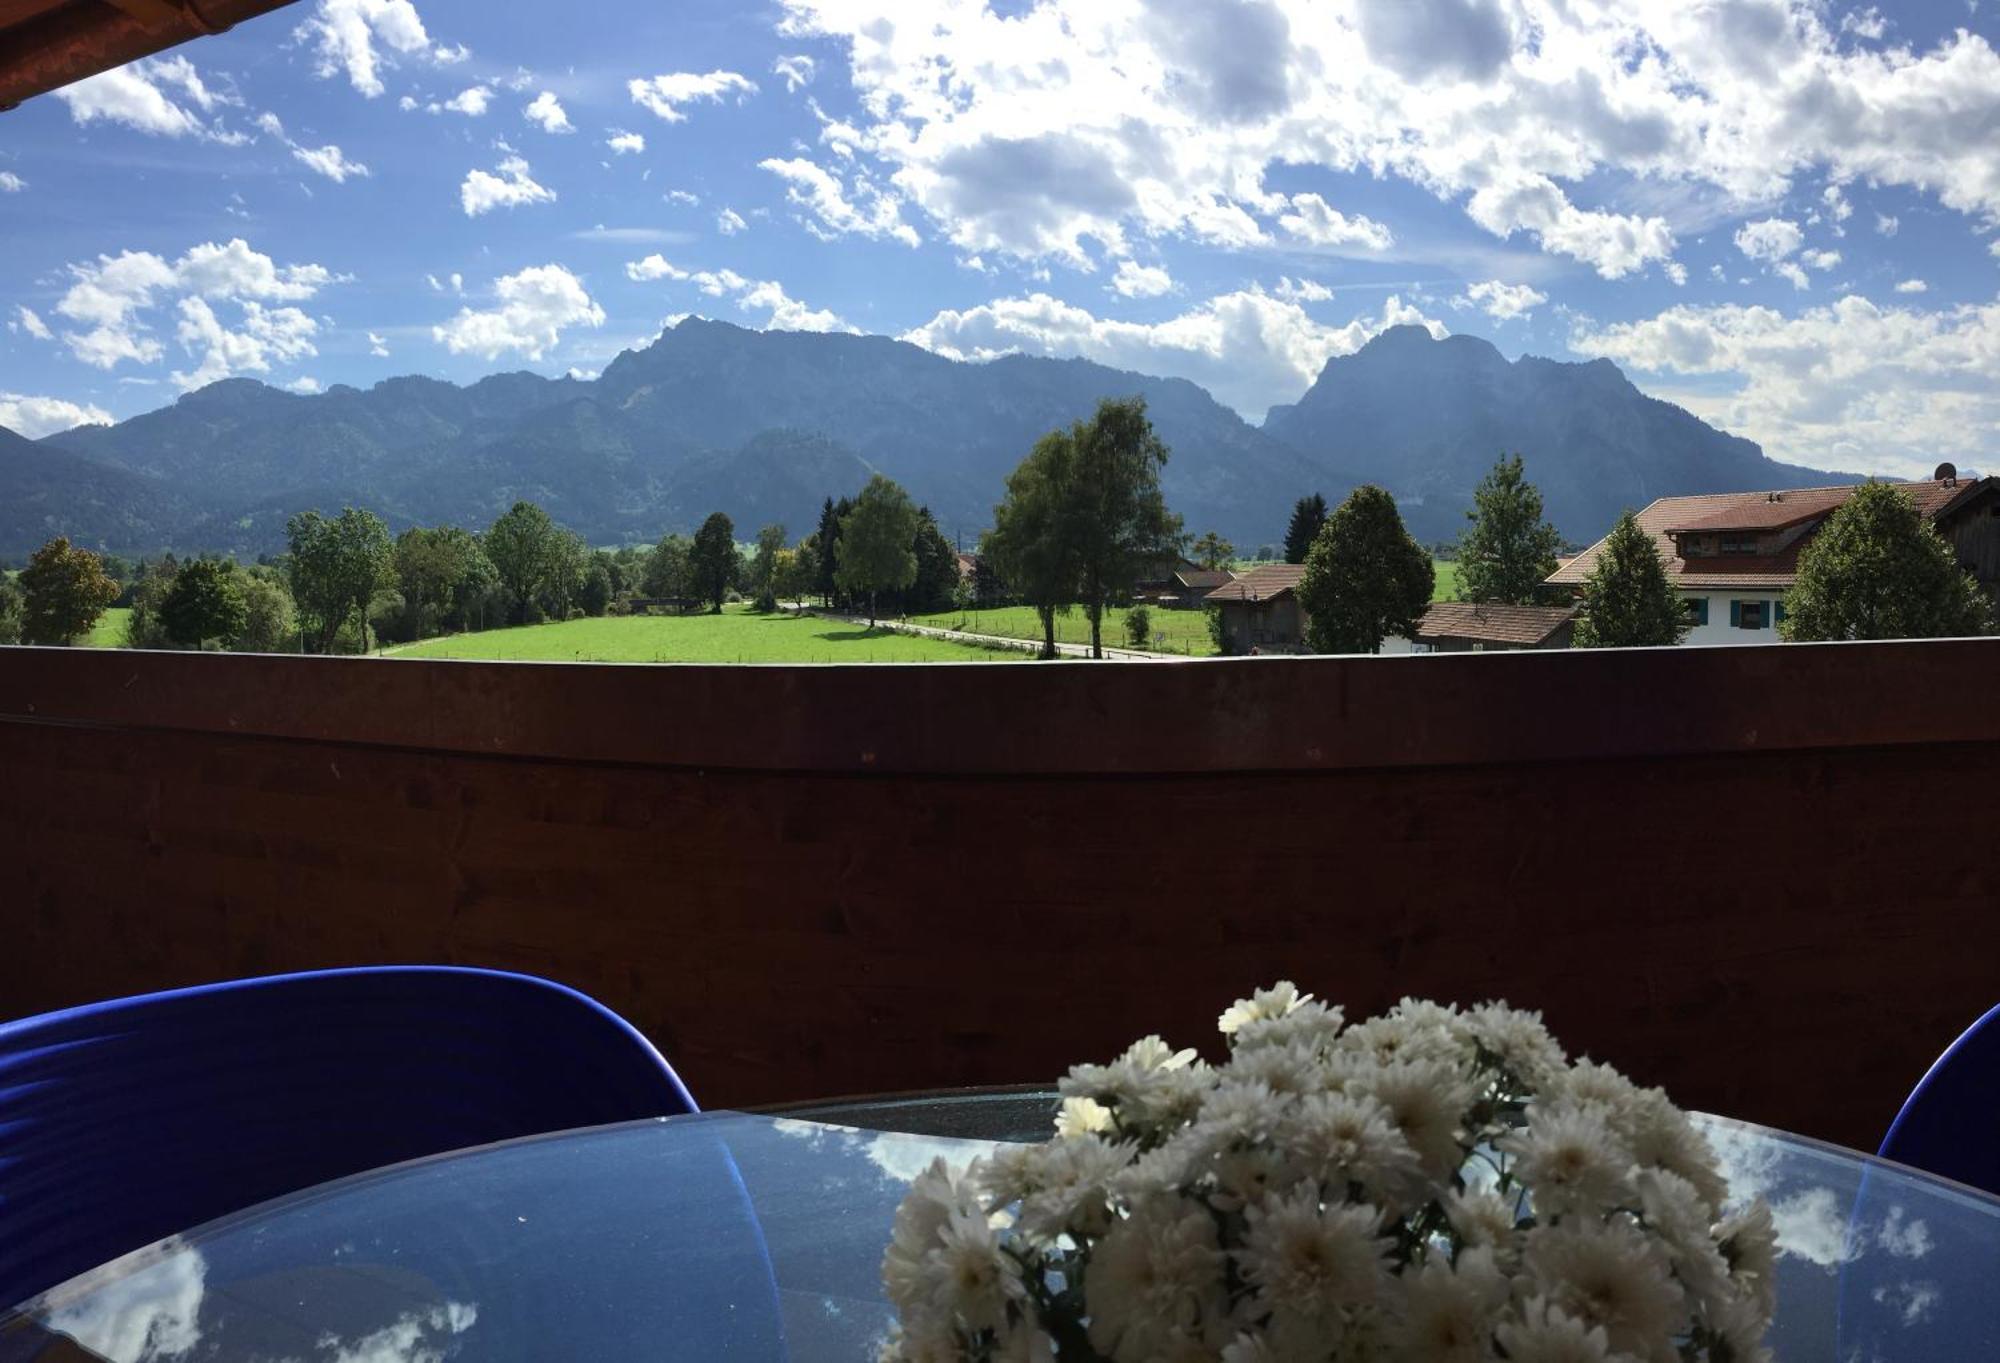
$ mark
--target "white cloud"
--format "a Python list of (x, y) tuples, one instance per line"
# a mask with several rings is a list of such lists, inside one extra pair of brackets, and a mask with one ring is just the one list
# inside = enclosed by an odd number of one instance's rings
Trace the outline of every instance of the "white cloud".
[(445, 111), (454, 112), (470, 117), (481, 117), (488, 111), (493, 93), (487, 86), (477, 85), (465, 89), (448, 100), (428, 105), (428, 111), (434, 113)]
[(344, 74), (354, 90), (371, 99), (385, 92), (380, 70), (403, 58), (424, 59), (443, 66), (463, 61), (470, 53), (462, 47), (433, 46), (415, 6), (408, 0), (320, 0), (314, 14), (295, 30), (295, 37), (309, 44), (315, 52), (315, 74), (324, 79)]
[(1520, 317), (1548, 301), (1548, 296), (1526, 284), (1508, 285), (1496, 279), (1469, 284), (1462, 294), (1452, 300), (1454, 307), (1477, 307), (1497, 321), (1504, 321)]
[(640, 133), (614, 129), (610, 129), (611, 136), (607, 138), (605, 145), (616, 155), (643, 153), (646, 146), (644, 136)]
[(601, 376), (601, 370), (571, 366), (566, 371), (567, 377), (574, 380), (586, 382), (593, 381)]
[(23, 191), (26, 187), (27, 182), (14, 172), (8, 171), (0, 171), (0, 192), (9, 193), (17, 193)]
[(1850, 202), (1845, 198), (1843, 187), (1837, 184), (1828, 184), (1822, 192), (1822, 201), (1826, 204), (1828, 213), (1835, 223), (1845, 222), (1852, 214), (1853, 210)]
[(756, 84), (738, 73), (716, 69), (705, 74), (681, 72), (628, 81), (628, 91), (635, 102), (669, 123), (684, 121), (687, 116), (681, 106), (700, 101), (720, 102), (733, 94), (739, 102), (758, 91)]
[(523, 108), (523, 116), (550, 134), (567, 134), (575, 131), (558, 99), (552, 92), (543, 91)]
[[(1586, 322), (1571, 333), (1570, 346), (1579, 353), (1607, 356), (1642, 372), (1697, 377), (1703, 382), (1680, 392), (1653, 389), (1716, 423), (1760, 442), (1774, 457), (1814, 467), (1923, 477), (1941, 457), (1983, 463), (2000, 444), (2000, 392), (1991, 381), (2000, 368), (2000, 302), (1927, 311), (1903, 304), (1882, 307), (1856, 295), (1791, 315), (1761, 305), (1677, 306), (1650, 318), (1599, 327)], [(1717, 393), (1716, 379), (1729, 380), (1734, 390)]]
[(144, 58), (57, 89), (54, 94), (67, 105), (75, 123), (86, 125), (99, 120), (126, 126), (148, 134), (172, 137), (195, 136), (232, 144), (244, 139), (203, 117), (223, 106), (241, 104), (234, 96), (211, 90), (190, 61), (180, 56)]
[(493, 291), (500, 305), (491, 309), (462, 308), (453, 319), (432, 329), (433, 338), (454, 354), (472, 353), (490, 361), (511, 350), (537, 361), (559, 344), (563, 330), (577, 325), (601, 326), (606, 316), (575, 275), (559, 264), (546, 264), (495, 279)]
[(1329, 246), (1356, 246), (1375, 251), (1387, 250), (1393, 243), (1393, 236), (1387, 227), (1363, 215), (1350, 218), (1330, 206), (1317, 193), (1302, 193), (1291, 196), (1290, 211), (1278, 217), (1279, 226), (1294, 236), (1316, 245)]
[(1879, 41), (1884, 37), (1890, 22), (1875, 5), (1864, 9), (1850, 11), (1843, 15), (1838, 30), (1869, 41)]
[[(1396, 178), (1466, 211), (1474, 223), (1500, 236), (1523, 231), (1547, 253), (1579, 259), (1610, 279), (1666, 262), (1699, 203), (1746, 214), (1782, 201), (1802, 180), (1908, 189), (1981, 221), (2000, 220), (2000, 140), (1966, 133), (2000, 122), (2000, 52), (1968, 24), (1921, 46), (1856, 44), (1876, 23), (1864, 9), (1844, 34), (1825, 0), (1721, 0), (1703, 5), (1561, 0), (1290, 0), (1112, 5), (1076, 0), (912, 7), (900, 0), (784, 0), (783, 36), (831, 40), (860, 103), (837, 143), (936, 225), (961, 253), (1093, 261), (1129, 254), (1133, 234), (1243, 244), (1292, 208), (1265, 180), (1278, 167)], [(1814, 191), (1838, 228), (1843, 203)]]
[(1751, 259), (1763, 263), (1768, 271), (1786, 279), (1802, 291), (1810, 286), (1803, 267), (1790, 259), (1803, 243), (1803, 232), (1797, 224), (1785, 219), (1768, 218), (1744, 224), (1733, 236), (1734, 243), (1742, 254)]
[(1278, 283), (1271, 291), (1278, 299), (1295, 302), (1330, 302), (1334, 296), (1332, 289), (1317, 281), (1309, 279), (1294, 281), (1288, 277), (1281, 277)]
[(385, 337), (369, 330), (366, 334), (369, 345), (369, 352), (372, 357), (386, 357), (390, 354)]
[(741, 311), (765, 311), (764, 330), (783, 330), (856, 332), (854, 328), (829, 310), (814, 309), (790, 296), (779, 281), (750, 279), (730, 269), (690, 271), (675, 266), (656, 253), (625, 265), (626, 276), (637, 281), (667, 280), (692, 282), (704, 295), (715, 298), (732, 297)]
[(636, 261), (628, 262), (625, 267), (626, 276), (635, 281), (649, 281), (664, 278), (676, 280), (684, 280), (690, 277), (688, 272), (673, 265), (656, 252)]
[(348, 159), (339, 146), (331, 144), (321, 148), (293, 147), (293, 156), (316, 172), (338, 183), (343, 183), (350, 177), (366, 177), (371, 173), (365, 164)]
[(1902, 294), (1919, 294), (1927, 292), (1927, 282), (1920, 278), (1909, 278), (1901, 281), (1895, 285), (1895, 292)]
[(902, 221), (896, 199), (883, 193), (864, 176), (856, 177), (856, 199), (851, 201), (840, 179), (809, 160), (768, 158), (757, 164), (785, 181), (788, 201), (812, 214), (804, 221), (809, 231), (828, 241), (841, 234), (856, 234), (872, 238), (887, 236), (914, 248), (920, 241), (915, 231)]
[(1842, 256), (1838, 250), (1808, 250), (1799, 255), (1801, 262), (1809, 268), (1822, 271), (1829, 270), (1840, 263)]
[(1876, 229), (1879, 234), (1888, 237), (1894, 237), (1899, 230), (1900, 224), (1899, 218), (1894, 215), (1886, 215), (1877, 213), (1876, 218)]
[(815, 73), (816, 65), (812, 57), (802, 54), (780, 56), (773, 63), (772, 72), (783, 79), (788, 93), (793, 92), (811, 83)]
[(280, 386), (287, 390), (300, 395), (314, 395), (322, 392), (322, 386), (319, 380), (311, 376), (300, 376)]
[(1166, 321), (1148, 324), (1102, 318), (1043, 293), (1001, 299), (961, 311), (945, 310), (901, 338), (957, 359), (983, 360), (1014, 352), (1087, 358), (1120, 368), (1187, 378), (1208, 388), (1217, 399), (1258, 421), (1272, 405), (1295, 400), (1332, 356), (1353, 352), (1389, 325), (1418, 323), (1442, 337), (1446, 328), (1391, 295), (1378, 317), (1358, 316), (1339, 328), (1316, 322), (1295, 302), (1253, 288), (1215, 296)]
[[(295, 307), (266, 308), (266, 302), (292, 303), (310, 298), (338, 278), (320, 264), (280, 266), (239, 238), (225, 244), (201, 243), (171, 263), (154, 253), (128, 251), (69, 267), (73, 282), (56, 306), (55, 312), (88, 329), (63, 332), (63, 339), (77, 359), (108, 370), (125, 361), (152, 363), (166, 352), (143, 317), (171, 295), (181, 295), (175, 337), (184, 351), (200, 359), (195, 369), (171, 376), (184, 386), (194, 386), (246, 370), (265, 371), (273, 364), (316, 353), (311, 342), (318, 323)], [(232, 305), (240, 316), (234, 330), (215, 315), (214, 303)]]
[(700, 202), (699, 196), (683, 190), (669, 190), (663, 195), (664, 199), (671, 203), (682, 206), (698, 206)]
[(0, 426), (29, 439), (37, 439), (85, 424), (112, 424), (114, 419), (107, 411), (90, 404), (81, 404), (62, 398), (27, 395), (0, 391)]
[(1109, 287), (1121, 296), (1129, 298), (1157, 297), (1173, 291), (1177, 287), (1166, 268), (1154, 266), (1143, 266), (1128, 258), (1121, 260)]
[(723, 235), (735, 235), (747, 230), (747, 224), (744, 218), (731, 208), (725, 207), (716, 216), (716, 227)]
[(556, 193), (531, 179), (529, 163), (517, 155), (502, 159), (494, 174), (476, 169), (469, 172), (461, 186), (461, 205), (466, 216), (474, 217), (497, 208), (555, 201)]
[(17, 319), (8, 321), (9, 331), (23, 331), (33, 338), (46, 341), (53, 339), (52, 333), (43, 320), (34, 310), (25, 305), (16, 305)]

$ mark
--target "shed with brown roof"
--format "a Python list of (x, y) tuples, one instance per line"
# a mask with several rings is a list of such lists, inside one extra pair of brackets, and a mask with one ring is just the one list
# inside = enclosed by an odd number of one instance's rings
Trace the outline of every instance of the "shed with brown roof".
[(1415, 643), (1428, 651), (1441, 652), (1569, 648), (1576, 618), (1576, 606), (1527, 606), (1448, 601), (1433, 603), (1419, 621), (1414, 636)]
[(1216, 608), (1220, 616), (1223, 652), (1231, 654), (1305, 651), (1305, 616), (1295, 593), (1305, 571), (1303, 564), (1263, 564), (1207, 593), (1202, 604)]

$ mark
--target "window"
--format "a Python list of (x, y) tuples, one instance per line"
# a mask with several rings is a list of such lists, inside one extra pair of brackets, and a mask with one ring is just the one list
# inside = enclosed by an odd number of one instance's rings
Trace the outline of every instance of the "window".
[(1735, 535), (1723, 535), (1720, 540), (1720, 552), (1727, 555), (1742, 555), (1755, 554), (1758, 550), (1758, 540), (1754, 534), (1739, 534)]
[(1709, 603), (1707, 597), (1686, 597), (1684, 603), (1689, 622), (1693, 626), (1698, 627), (1707, 625), (1709, 620)]
[(1766, 627), (1767, 602), (1759, 601), (1732, 601), (1731, 622), (1733, 627), (1749, 630), (1760, 630)]

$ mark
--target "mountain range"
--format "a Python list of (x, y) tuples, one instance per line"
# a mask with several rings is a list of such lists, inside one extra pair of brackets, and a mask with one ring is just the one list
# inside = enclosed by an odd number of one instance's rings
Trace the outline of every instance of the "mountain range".
[(1640, 392), (1610, 361), (1506, 360), (1489, 342), (1465, 335), (1436, 340), (1420, 326), (1390, 328), (1353, 354), (1329, 360), (1307, 393), (1254, 427), (1190, 381), (1152, 377), (1081, 360), (1014, 356), (968, 364), (887, 337), (760, 331), (689, 317), (642, 349), (621, 352), (594, 381), (503, 372), (466, 386), (415, 376), (301, 396), (248, 379), (226, 379), (115, 425), (81, 427), (32, 442), (0, 429), (0, 554), (18, 557), (55, 534), (118, 552), (217, 550), (250, 556), (283, 548), (285, 520), (302, 509), (366, 505), (397, 529), (423, 522), (483, 527), (517, 499), (531, 499), (595, 543), (646, 542), (726, 510), (745, 539), (764, 522), (809, 531), (824, 497), (854, 492), (877, 470), (899, 480), (969, 547), (1002, 493), (1004, 478), (1043, 432), (1089, 414), (1100, 397), (1141, 395), (1171, 454), (1162, 483), (1192, 533), (1215, 529), (1246, 551), (1281, 540), (1293, 501), (1314, 490), (1334, 501), (1363, 481), (1388, 487), (1420, 540), (1446, 539), (1461, 530), (1473, 487), (1501, 452), (1521, 451), (1559, 529), (1580, 541), (1600, 535), (1619, 511), (1666, 493), (1723, 492), (1847, 480), (1767, 459), (1758, 447)]

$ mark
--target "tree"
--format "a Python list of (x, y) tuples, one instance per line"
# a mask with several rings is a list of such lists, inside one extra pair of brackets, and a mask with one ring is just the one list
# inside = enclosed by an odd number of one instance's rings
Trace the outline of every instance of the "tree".
[(601, 553), (591, 557), (578, 591), (578, 604), (587, 616), (603, 617), (609, 609), (615, 593), (613, 570)]
[(1581, 605), (1572, 643), (1577, 647), (1622, 647), (1665, 646), (1679, 643), (1690, 627), (1687, 613), (1661, 559), (1653, 537), (1639, 527), (1631, 510), (1625, 510), (1603, 543), (1581, 590)]
[(1126, 612), (1124, 622), (1127, 640), (1130, 646), (1137, 649), (1144, 649), (1150, 641), (1151, 633), (1151, 613), (1148, 607), (1141, 605), (1133, 607)]
[(693, 596), (710, 603), (712, 613), (720, 614), (725, 596), (740, 568), (733, 535), (733, 524), (727, 515), (718, 511), (709, 515), (696, 533), (690, 551), (690, 575)]
[(396, 539), (394, 555), (399, 585), (413, 616), (409, 633), (412, 638), (423, 637), (441, 628), (468, 628), (488, 594), (499, 580), (476, 535), (455, 525), (430, 528), (412, 527)]
[(958, 556), (950, 541), (944, 537), (929, 509), (925, 507), (918, 510), (918, 526), (911, 546), (916, 560), (916, 574), (905, 601), (906, 613), (929, 613), (947, 610), (951, 607), (960, 579)]
[(212, 643), (224, 648), (242, 632), (247, 621), (247, 610), (234, 561), (200, 558), (185, 565), (176, 576), (160, 607), (160, 617), (169, 638), (182, 647), (199, 649)]
[(691, 597), (691, 547), (688, 539), (681, 535), (669, 535), (662, 538), (647, 558), (641, 581), (642, 594), (649, 597), (672, 600), (678, 610), (681, 603)]
[(1533, 605), (1545, 596), (1544, 580), (1556, 570), (1561, 538), (1555, 527), (1543, 518), (1543, 499), (1538, 489), (1524, 479), (1522, 457), (1518, 454), (1501, 457), (1474, 491), (1474, 507), (1465, 514), (1472, 525), (1458, 542), (1459, 588), (1465, 601), (1517, 605)]
[(11, 645), (19, 643), (20, 639), (23, 599), (20, 591), (9, 575), (0, 571), (0, 645)]
[(1223, 568), (1234, 560), (1235, 550), (1233, 544), (1223, 539), (1215, 531), (1211, 530), (1204, 533), (1191, 547), (1191, 553), (1195, 560), (1202, 568), (1213, 570)]
[(756, 553), (750, 569), (750, 585), (755, 609), (761, 612), (776, 611), (779, 574), (779, 556), (784, 551), (787, 533), (783, 524), (769, 524), (758, 530)]
[(824, 504), (815, 538), (816, 542), (818, 570), (817, 588), (824, 602), (831, 608), (839, 591), (837, 579), (840, 528), (841, 523), (853, 508), (853, 500), (842, 496), (837, 502), (829, 496)]
[(1043, 659), (1055, 659), (1055, 616), (1067, 612), (1078, 597), (1078, 571), (1074, 547), (1065, 525), (1077, 461), (1074, 431), (1057, 429), (1042, 437), (1006, 480), (1005, 499), (995, 507), (995, 527), (982, 537), (979, 570), (994, 600), (991, 584), (996, 577), (1037, 613), (1044, 631)]
[(793, 558), (782, 594), (793, 599), (796, 604), (802, 604), (804, 597), (819, 592), (820, 560), (818, 549), (818, 535), (807, 536), (792, 552)]
[(1799, 557), (1795, 584), (1786, 595), (1781, 634), (1790, 641), (1952, 637), (1985, 634), (1994, 628), (1992, 605), (1973, 575), (1959, 567), (1950, 544), (1918, 510), (1907, 494), (1890, 484), (1870, 482), (1857, 489), (1808, 540)]
[(525, 623), (554, 581), (565, 552), (561, 532), (543, 508), (529, 501), (518, 501), (495, 521), (483, 537), (482, 548), (493, 566), (509, 602), (509, 616), (514, 623)]
[(1307, 555), (1304, 574), (1296, 593), (1307, 618), (1308, 644), (1320, 653), (1377, 653), (1385, 637), (1412, 635), (1434, 591), (1434, 568), (1430, 554), (1407, 533), (1391, 495), (1380, 487), (1365, 485), (1357, 489), (1326, 520)]
[(134, 583), (128, 592), (129, 612), (125, 624), (123, 646), (136, 649), (162, 650), (176, 647), (161, 616), (161, 608), (179, 573), (180, 563), (170, 552), (155, 560), (140, 563)]
[(296, 629), (294, 604), (281, 576), (269, 568), (253, 567), (243, 571), (238, 583), (245, 609), (244, 625), (227, 645), (231, 650), (242, 652), (271, 653), (290, 650)]
[(1107, 605), (1127, 592), (1144, 564), (1174, 555), (1180, 546), (1180, 519), (1167, 511), (1158, 478), (1170, 454), (1149, 423), (1144, 398), (1101, 400), (1093, 418), (1074, 429), (1075, 471), (1063, 521), (1075, 554), (1079, 601), (1090, 620), (1092, 658), (1102, 658), (1102, 620)]
[(1284, 563), (1303, 564), (1328, 516), (1328, 508), (1323, 496), (1316, 492), (1297, 501), (1287, 529), (1284, 544)]
[(333, 650), (342, 628), (359, 615), (363, 618), (361, 644), (365, 650), (368, 640), (364, 614), (379, 590), (394, 583), (393, 545), (382, 519), (365, 510), (349, 507), (331, 521), (311, 510), (291, 518), (287, 525), (288, 541), (287, 568), (292, 593), (307, 643), (316, 652), (325, 653)]
[(17, 578), (22, 597), (20, 639), (27, 644), (66, 645), (87, 633), (121, 592), (117, 583), (104, 573), (100, 557), (91, 551), (73, 546), (66, 537), (57, 536), (38, 549)]
[(904, 488), (878, 473), (872, 477), (840, 524), (838, 534), (839, 560), (835, 582), (841, 592), (867, 595), (869, 626), (875, 625), (878, 592), (904, 590), (916, 580), (917, 560), (913, 547), (919, 524), (918, 512)]

